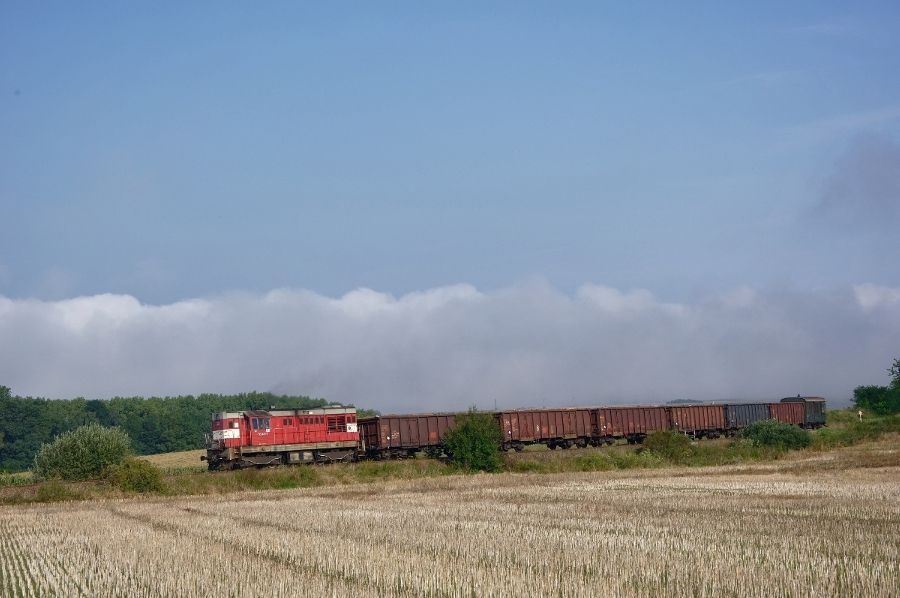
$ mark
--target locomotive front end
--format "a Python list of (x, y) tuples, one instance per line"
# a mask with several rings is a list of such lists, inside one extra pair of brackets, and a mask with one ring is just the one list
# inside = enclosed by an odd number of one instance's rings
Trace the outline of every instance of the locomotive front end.
[(209, 470), (220, 469), (234, 461), (237, 450), (241, 444), (243, 418), (241, 413), (220, 412), (211, 414), (211, 432), (206, 435), (206, 455), (200, 460), (207, 460)]

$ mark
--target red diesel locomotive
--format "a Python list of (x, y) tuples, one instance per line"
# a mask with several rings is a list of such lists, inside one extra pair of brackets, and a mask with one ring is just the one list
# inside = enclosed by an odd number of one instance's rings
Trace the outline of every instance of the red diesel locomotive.
[(221, 412), (212, 414), (212, 431), (206, 438), (207, 454), (203, 459), (207, 460), (209, 469), (231, 469), (243, 467), (293, 463), (318, 463), (354, 460), (356, 455), (359, 439), (356, 408), (336, 406), (305, 410), (288, 410)]

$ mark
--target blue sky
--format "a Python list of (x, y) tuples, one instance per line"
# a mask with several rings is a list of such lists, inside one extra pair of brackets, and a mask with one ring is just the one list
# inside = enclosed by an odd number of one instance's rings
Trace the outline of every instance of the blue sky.
[[(895, 4), (850, 6), (817, 2), (804, 5), (664, 7), (587, 4), (422, 6), (418, 3), (329, 7), (193, 5), (166, 11), (109, 5), (47, 6), (5, 4), (0, 19), (0, 206), (6, 226), (0, 245), (4, 295), (47, 298), (115, 291), (156, 303), (235, 289), (262, 291), (295, 285), (334, 294), (366, 286), (397, 293), (462, 281), (493, 288), (537, 274), (568, 290), (588, 280), (679, 296), (700, 288), (744, 284), (826, 285), (851, 282), (899, 283), (900, 270), (881, 258), (889, 240), (829, 241), (842, 230), (815, 229), (805, 220), (839, 161), (860, 135), (877, 135), (896, 145), (900, 128), (900, 13)], [(784, 239), (808, 233), (817, 250), (811, 255)]]
[(694, 303), (745, 288), (772, 294), (812, 291), (850, 295), (854, 285), (900, 288), (900, 235), (900, 7), (895, 3), (757, 3), (731, 7), (716, 3), (340, 3), (126, 5), (4, 2), (0, 12), (0, 296), (16, 302), (52, 302), (111, 293), (155, 306), (244, 292), (263, 296), (274, 289), (298, 289), (336, 298), (362, 287), (397, 297), (463, 283), (487, 293), (544, 284), (571, 298), (585, 285), (645, 290), (663, 302)]

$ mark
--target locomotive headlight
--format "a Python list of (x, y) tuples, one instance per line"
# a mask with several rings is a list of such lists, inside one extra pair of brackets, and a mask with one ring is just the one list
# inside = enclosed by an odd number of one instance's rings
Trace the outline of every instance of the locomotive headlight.
[(231, 423), (231, 428), (235, 428), (235, 429), (239, 427), (238, 421), (237, 423), (236, 421)]

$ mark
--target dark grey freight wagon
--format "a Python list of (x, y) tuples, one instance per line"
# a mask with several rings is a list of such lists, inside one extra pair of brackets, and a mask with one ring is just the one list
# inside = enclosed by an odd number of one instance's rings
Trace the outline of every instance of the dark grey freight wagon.
[(744, 403), (740, 404), (726, 404), (725, 408), (726, 422), (728, 429), (732, 430), (744, 428), (753, 423), (770, 419), (770, 412), (768, 404), (764, 403)]

